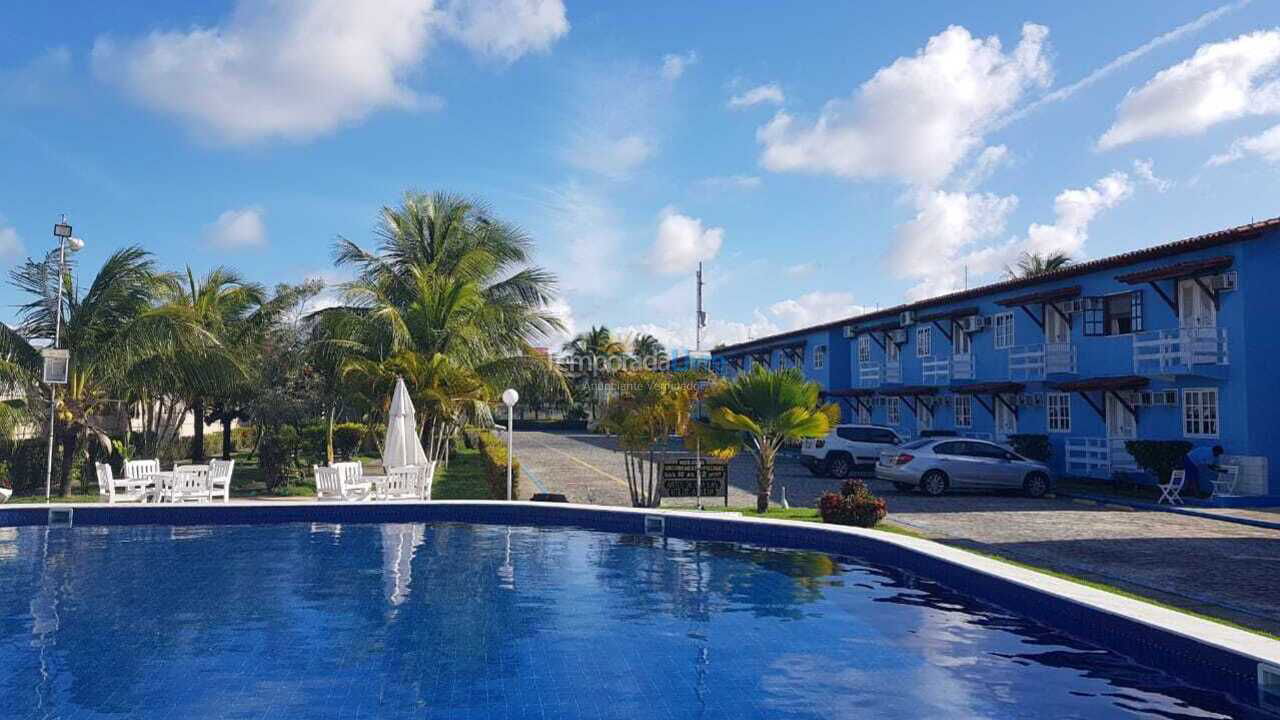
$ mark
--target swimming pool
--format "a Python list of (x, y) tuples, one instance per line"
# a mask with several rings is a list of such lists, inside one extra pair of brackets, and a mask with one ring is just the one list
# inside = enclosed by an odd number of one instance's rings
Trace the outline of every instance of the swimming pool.
[(34, 527), (0, 528), (0, 695), (6, 717), (626, 718), (1223, 717), (1271, 717), (1216, 692), (1190, 687), (1177, 679), (902, 570), (848, 556), (558, 527), (517, 527), (452, 523), (310, 523), (248, 525)]

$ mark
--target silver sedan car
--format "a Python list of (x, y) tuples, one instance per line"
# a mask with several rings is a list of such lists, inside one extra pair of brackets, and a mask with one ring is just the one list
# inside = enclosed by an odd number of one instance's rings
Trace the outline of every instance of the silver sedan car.
[(949, 490), (966, 489), (1020, 489), (1032, 497), (1041, 497), (1052, 489), (1052, 473), (1046, 464), (1023, 457), (995, 443), (979, 440), (943, 437), (918, 440), (881, 453), (876, 469), (876, 478), (892, 482), (899, 490), (919, 489), (927, 495), (938, 496)]

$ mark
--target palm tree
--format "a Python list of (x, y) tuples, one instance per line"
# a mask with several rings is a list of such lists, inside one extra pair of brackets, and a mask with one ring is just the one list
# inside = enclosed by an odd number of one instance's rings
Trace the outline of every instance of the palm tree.
[[(68, 494), (72, 466), (81, 450), (87, 451), (91, 442), (110, 452), (110, 442), (99, 422), (116, 408), (126, 377), (136, 365), (153, 361), (173, 347), (173, 329), (146, 316), (165, 281), (156, 271), (149, 254), (137, 247), (128, 247), (110, 255), (84, 293), (79, 292), (71, 266), (63, 276), (55, 253), (40, 261), (29, 260), (10, 271), (10, 284), (31, 298), (18, 308), (19, 324), (15, 329), (0, 323), (0, 354), (35, 378), (41, 363), (37, 346), (53, 340), (56, 322), (58, 283), (63, 285), (61, 346), (70, 351), (71, 359), (68, 382), (58, 390), (54, 438), (61, 449), (58, 488), (62, 495)], [(48, 410), (48, 388), (33, 384), (30, 398)]]
[(1008, 278), (1012, 280), (1030, 278), (1042, 275), (1062, 269), (1072, 264), (1073, 260), (1065, 253), (1058, 251), (1043, 253), (1024, 251), (1019, 257), (1016, 266), (1006, 266), (1005, 271)]
[(617, 435), (624, 457), (626, 476), (633, 507), (658, 507), (662, 492), (659, 475), (660, 461), (657, 452), (665, 447), (671, 434), (684, 435), (688, 431), (693, 395), (691, 385), (670, 374), (644, 370), (619, 373), (619, 395), (609, 405), (602, 420), (603, 427), (609, 432)]
[[(556, 286), (554, 275), (532, 264), (532, 242), (521, 230), (497, 220), (483, 204), (445, 193), (422, 194), (409, 192), (398, 207), (384, 207), (374, 233), (380, 245), (371, 252), (340, 236), (335, 249), (337, 265), (355, 268), (357, 279), (343, 285), (345, 305), (324, 312), (338, 317), (330, 321), (339, 331), (323, 340), (327, 346), (372, 363), (382, 363), (403, 352), (414, 352), (422, 364), (469, 374), (483, 384), (489, 398), (509, 385), (541, 381), (565, 393), (564, 380), (549, 359), (530, 352), (533, 346), (563, 328), (559, 319), (550, 310)], [(454, 424), (447, 414), (427, 418), (431, 430), (440, 431)]]
[(626, 349), (625, 344), (613, 338), (609, 328), (602, 326), (593, 326), (587, 332), (581, 333), (565, 344), (562, 350), (570, 355), (576, 370), (579, 389), (579, 398), (585, 397), (593, 419), (597, 416), (598, 409), (598, 382), (611, 376), (611, 363), (625, 355)]
[[(233, 270), (223, 267), (214, 268), (198, 281), (188, 265), (184, 278), (175, 278), (165, 285), (160, 297), (160, 305), (149, 314), (170, 320), (173, 326), (185, 328), (196, 336), (181, 344), (177, 357), (177, 369), (184, 382), (179, 386), (193, 417), (194, 428), (191, 455), (194, 462), (204, 461), (204, 427), (206, 423), (206, 399), (222, 389), (236, 385), (246, 377), (245, 365), (240, 358), (249, 352), (247, 345), (257, 326), (270, 320), (262, 315), (266, 301), (266, 290), (260, 285), (245, 281)], [(224, 435), (224, 455), (228, 439)]]
[(631, 341), (632, 355), (643, 364), (646, 369), (657, 369), (657, 365), (666, 359), (666, 350), (662, 343), (654, 336), (648, 333), (639, 335)]
[(708, 422), (694, 422), (693, 429), (701, 441), (703, 450), (727, 458), (746, 448), (757, 464), (757, 512), (767, 512), (772, 487), (775, 463), (778, 452), (785, 443), (807, 438), (824, 437), (832, 426), (839, 422), (840, 414), (838, 405), (818, 405), (819, 385), (806, 379), (801, 371), (794, 368), (774, 372), (756, 365), (751, 371), (715, 386), (708, 391), (704, 400), (709, 416)]

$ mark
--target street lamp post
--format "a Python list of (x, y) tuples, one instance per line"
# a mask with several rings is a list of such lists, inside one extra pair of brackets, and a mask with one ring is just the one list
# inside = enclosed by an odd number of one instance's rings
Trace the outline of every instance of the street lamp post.
[(67, 382), (69, 371), (69, 354), (60, 351), (60, 330), (66, 269), (66, 253), (68, 246), (74, 251), (81, 249), (84, 245), (82, 240), (72, 235), (72, 228), (66, 221), (66, 216), (62, 215), (60, 221), (53, 227), (53, 233), (59, 242), (59, 272), (57, 280), (57, 299), (55, 309), (55, 335), (52, 345), (44, 353), (44, 364), (43, 379), (50, 387), (49, 439), (47, 453), (46, 482), (46, 502), (51, 501), (51, 486), (56, 415), (56, 386)]
[(507, 406), (507, 433), (508, 437), (507, 468), (507, 491), (506, 495), (508, 501), (512, 500), (512, 487), (513, 483), (512, 474), (513, 450), (513, 425), (512, 414), (514, 405), (518, 402), (519, 398), (518, 392), (514, 389), (508, 388), (501, 395), (502, 402)]

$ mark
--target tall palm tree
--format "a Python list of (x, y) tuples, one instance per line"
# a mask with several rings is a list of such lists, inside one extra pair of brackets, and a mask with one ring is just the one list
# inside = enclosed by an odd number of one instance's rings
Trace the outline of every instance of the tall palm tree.
[(577, 378), (580, 398), (585, 397), (593, 419), (598, 415), (598, 382), (611, 376), (611, 363), (625, 355), (626, 345), (613, 337), (609, 329), (604, 326), (593, 326), (587, 331), (578, 335), (564, 345), (562, 349), (572, 358)]
[(165, 284), (159, 298), (161, 304), (149, 313), (195, 334), (194, 341), (181, 343), (176, 354), (178, 372), (184, 381), (178, 394), (183, 395), (192, 414), (194, 427), (191, 456), (196, 463), (205, 460), (204, 429), (206, 422), (206, 398), (246, 378), (245, 364), (240, 360), (250, 349), (245, 346), (257, 326), (270, 320), (260, 315), (266, 302), (266, 291), (261, 285), (245, 281), (237, 272), (225, 267), (215, 267), (198, 281), (189, 265), (183, 277), (173, 278)]
[(1006, 266), (1005, 271), (1008, 279), (1022, 279), (1035, 277), (1062, 269), (1072, 264), (1073, 260), (1065, 253), (1058, 251), (1043, 253), (1024, 251), (1020, 256), (1015, 266)]
[[(564, 392), (564, 380), (550, 360), (530, 350), (563, 327), (549, 306), (555, 299), (556, 279), (551, 273), (532, 264), (532, 242), (521, 230), (499, 220), (481, 203), (446, 193), (425, 194), (409, 192), (397, 207), (384, 207), (374, 233), (379, 246), (371, 252), (340, 236), (335, 247), (336, 264), (353, 268), (358, 276), (343, 286), (345, 305), (325, 312), (340, 318), (332, 322), (343, 331), (323, 341), (370, 362), (381, 362), (408, 350), (431, 363), (443, 362), (480, 380), (491, 398), (504, 387), (532, 381), (544, 382)], [(443, 427), (452, 421), (443, 416), (432, 419)]]
[[(18, 307), (19, 324), (15, 329), (0, 323), (0, 353), (35, 378), (40, 365), (39, 346), (54, 340), (59, 282), (63, 287), (61, 346), (71, 352), (68, 383), (58, 388), (54, 438), (61, 448), (58, 489), (64, 495), (70, 491), (69, 478), (74, 461), (92, 442), (110, 450), (106, 432), (98, 423), (115, 409), (126, 377), (134, 366), (156, 359), (173, 347), (174, 329), (147, 316), (153, 301), (165, 283), (148, 253), (134, 246), (111, 254), (83, 293), (79, 291), (72, 265), (64, 276), (55, 253), (40, 261), (29, 260), (10, 271), (10, 283), (30, 299)], [(37, 386), (30, 397), (48, 412), (48, 387)]]
[(757, 512), (767, 512), (778, 452), (785, 443), (807, 438), (824, 437), (832, 426), (839, 422), (840, 412), (836, 404), (818, 405), (819, 385), (806, 379), (801, 371), (793, 368), (775, 372), (756, 365), (751, 371), (709, 389), (704, 401), (709, 417), (708, 422), (694, 422), (692, 426), (704, 450), (723, 457), (731, 457), (744, 448), (757, 463)]
[(656, 365), (661, 361), (665, 360), (666, 350), (662, 343), (653, 335), (645, 333), (637, 336), (631, 342), (631, 351), (633, 356), (644, 364), (647, 369), (656, 369)]

